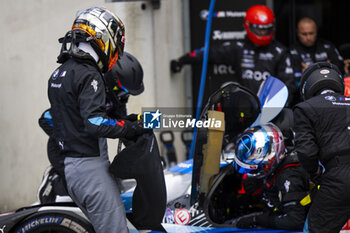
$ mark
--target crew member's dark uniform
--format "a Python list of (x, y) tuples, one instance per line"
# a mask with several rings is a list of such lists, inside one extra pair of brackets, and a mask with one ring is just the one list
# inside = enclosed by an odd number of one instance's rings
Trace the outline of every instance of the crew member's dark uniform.
[[(344, 73), (344, 63), (343, 59), (335, 46), (330, 42), (326, 41), (322, 39), (317, 39), (314, 45), (310, 47), (307, 47), (303, 45), (298, 41), (290, 47), (290, 51), (292, 62), (295, 81), (298, 88), (299, 84), (302, 73), (302, 62), (308, 66), (315, 63), (320, 62), (330, 62), (334, 64), (339, 68), (342, 73)], [(295, 96), (295, 103), (299, 103), (301, 100), (298, 93)]]
[[(287, 86), (291, 94), (295, 92), (295, 85), (293, 77), (293, 71), (290, 58), (286, 48), (279, 42), (272, 40), (272, 42), (266, 46), (257, 46), (248, 39), (243, 39), (224, 44), (221, 46), (215, 47), (211, 47), (209, 55), (209, 61), (210, 63), (231, 65), (235, 71), (235, 75), (236, 81), (250, 89), (253, 93), (257, 93), (263, 80), (270, 76), (273, 76), (283, 81)], [(181, 64), (191, 64), (200, 62), (203, 56), (203, 51), (196, 50), (184, 56), (177, 61)]]
[[(307, 224), (305, 224), (306, 232), (315, 232), (319, 233), (326, 232), (339, 232), (343, 226), (350, 217), (350, 117), (350, 99), (340, 94), (332, 93), (319, 95), (297, 105), (294, 110), (296, 150), (301, 163), (316, 183), (319, 182), (320, 186), (316, 196), (312, 202), (308, 217)], [(325, 172), (321, 177), (321, 181), (318, 176), (319, 160), (325, 168)]]
[(247, 217), (238, 221), (237, 225), (239, 228), (262, 227), (275, 229), (298, 230), (303, 228), (306, 215), (306, 207), (301, 205), (300, 202), (307, 194), (309, 187), (309, 177), (305, 170), (300, 165), (295, 153), (290, 153), (278, 166), (274, 172), (264, 179), (261, 191), (262, 199), (265, 204), (265, 207), (262, 214), (251, 217)]

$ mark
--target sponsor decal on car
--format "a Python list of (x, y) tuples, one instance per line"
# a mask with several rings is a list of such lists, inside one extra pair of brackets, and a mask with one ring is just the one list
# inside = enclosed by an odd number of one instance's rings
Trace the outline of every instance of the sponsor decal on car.
[(166, 223), (173, 224), (175, 223), (174, 217), (174, 213), (171, 209), (167, 208), (164, 218), (164, 222)]
[(188, 210), (184, 209), (176, 209), (175, 212), (174, 220), (176, 224), (182, 225), (186, 225), (190, 222), (191, 218), (190, 213), (189, 214)]

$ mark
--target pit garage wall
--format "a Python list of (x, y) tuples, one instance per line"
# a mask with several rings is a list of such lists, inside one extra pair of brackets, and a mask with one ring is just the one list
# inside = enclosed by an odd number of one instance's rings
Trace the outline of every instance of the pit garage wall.
[[(160, 9), (154, 9), (148, 1), (108, 3), (97, 0), (59, 0), (19, 0), (7, 1), (0, 1), (2, 30), (0, 40), (0, 68), (1, 72), (0, 99), (0, 203), (0, 212), (13, 209), (30, 204), (36, 201), (36, 193), (44, 171), (49, 164), (46, 152), (46, 143), (48, 138), (38, 125), (38, 119), (43, 111), (49, 107), (47, 96), (47, 81), (53, 70), (57, 67), (56, 60), (60, 47), (57, 41), (70, 27), (77, 11), (95, 5), (103, 5), (115, 12), (123, 21), (126, 26), (126, 50), (136, 56), (142, 64), (144, 69), (144, 77), (145, 91), (141, 96), (129, 98), (129, 112), (141, 112), (141, 107), (184, 107), (186, 86), (184, 80), (184, 72), (171, 76), (169, 72), (169, 60), (183, 54), (182, 9), (184, 0), (162, 0)], [(110, 157), (113, 158), (116, 151), (116, 141), (109, 140)], [(183, 160), (183, 146), (177, 137), (177, 150), (180, 160)]]

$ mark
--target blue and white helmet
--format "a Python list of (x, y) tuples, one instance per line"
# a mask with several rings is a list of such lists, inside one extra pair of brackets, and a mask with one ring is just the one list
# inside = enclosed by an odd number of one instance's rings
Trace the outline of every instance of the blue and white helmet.
[(283, 136), (281, 132), (278, 127), (271, 123), (261, 125), (245, 130), (237, 142), (236, 145), (234, 160), (235, 161), (234, 166), (236, 170), (240, 173), (253, 177), (261, 178), (265, 177), (271, 173), (277, 166), (282, 159), (284, 155), (284, 141)]

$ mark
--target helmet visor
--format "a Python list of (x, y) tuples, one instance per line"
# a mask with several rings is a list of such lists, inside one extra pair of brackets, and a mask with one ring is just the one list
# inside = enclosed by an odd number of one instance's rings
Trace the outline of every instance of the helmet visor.
[(274, 24), (261, 25), (257, 24), (250, 24), (249, 27), (250, 31), (254, 34), (258, 36), (267, 36), (271, 35), (274, 31)]

